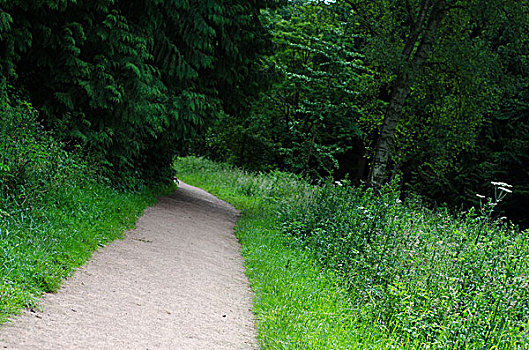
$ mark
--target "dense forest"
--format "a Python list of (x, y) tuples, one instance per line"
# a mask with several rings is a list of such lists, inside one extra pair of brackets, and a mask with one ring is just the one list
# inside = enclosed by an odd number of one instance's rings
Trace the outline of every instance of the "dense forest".
[(0, 20), (0, 48), (2, 105), (29, 103), (39, 110), (39, 122), (70, 148), (80, 146), (84, 154), (114, 182), (128, 186), (133, 179), (156, 180), (171, 177), (172, 158), (181, 152), (185, 145), (200, 134), (208, 123), (227, 111), (235, 113), (245, 105), (244, 99), (259, 89), (258, 68), (259, 58), (269, 45), (267, 34), (258, 17), (261, 8), (273, 2), (261, 1), (117, 1), (113, 0), (83, 1), (55, 0), (31, 1), (1, 1)]
[(228, 117), (221, 119), (205, 138), (206, 148), (199, 150), (216, 159), (228, 160), (254, 170), (281, 168), (317, 179), (332, 176), (336, 179), (347, 177), (355, 182), (379, 185), (397, 176), (406, 192), (420, 195), (431, 205), (449, 204), (453, 208), (480, 206), (478, 194), (493, 197), (491, 181), (505, 182), (514, 185), (514, 194), (501, 207), (511, 219), (527, 225), (529, 201), (529, 92), (528, 88), (529, 8), (527, 1), (375, 1), (367, 2), (350, 0), (333, 2), (293, 1), (280, 10), (263, 12), (262, 19), (273, 35), (274, 53), (263, 60), (263, 69), (272, 82), (271, 87), (261, 93), (250, 112), (238, 118)]
[(489, 0), (458, 1), (454, 0), (298, 1), (133, 1), (3, 0), (0, 13), (0, 46), (2, 107), (29, 104), (38, 110), (38, 122), (63, 142), (69, 151), (81, 152), (107, 179), (126, 188), (139, 182), (171, 178), (173, 157), (193, 153), (234, 163), (256, 171), (279, 169), (302, 174), (315, 182), (330, 176), (337, 180), (345, 178), (377, 187), (397, 176), (405, 192), (420, 195), (430, 205), (447, 205), (457, 208), (479, 205), (478, 193), (492, 198), (491, 180), (513, 184), (515, 193), (500, 208), (513, 220), (524, 225), (529, 223), (525, 208), (529, 207), (529, 93), (528, 89), (529, 9), (527, 1)]

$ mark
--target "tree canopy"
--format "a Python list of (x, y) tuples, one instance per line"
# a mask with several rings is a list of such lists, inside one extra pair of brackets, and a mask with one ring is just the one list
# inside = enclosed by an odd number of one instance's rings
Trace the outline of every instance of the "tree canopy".
[(106, 176), (125, 186), (130, 178), (154, 180), (171, 177), (173, 156), (193, 152), (230, 161), (254, 170), (282, 169), (298, 173), (317, 181), (329, 176), (380, 186), (392, 178), (400, 178), (403, 189), (422, 195), (431, 204), (479, 205), (476, 193), (485, 193), (491, 180), (513, 183), (516, 192), (505, 206), (511, 217), (529, 225), (524, 209), (529, 203), (528, 75), (529, 1), (498, 0), (435, 0), (253, 1), (225, 0), (140, 1), (0, 0), (0, 90), (5, 102), (29, 101), (40, 111), (39, 120), (72, 149), (77, 145)]
[(129, 1), (107, 0), (86, 1), (50, 0), (29, 1), (25, 0), (6, 1), (2, 0), (0, 15), (0, 37), (3, 90), (16, 91), (20, 98), (28, 100), (41, 111), (40, 117), (43, 123), (65, 141), (79, 145), (114, 178), (134, 177), (154, 179), (170, 176), (172, 158), (210, 122), (226, 111), (236, 110), (244, 102), (234, 97), (259, 90), (254, 67), (269, 45), (266, 31), (257, 16), (263, 7), (274, 5), (275, 1)]
[(514, 184), (516, 189), (508, 211), (521, 220), (520, 205), (528, 205), (529, 171), (527, 160), (527, 137), (522, 135), (527, 126), (527, 43), (529, 24), (529, 2), (525, 1), (391, 0), (362, 1), (348, 0), (335, 2), (317, 1), (291, 1), (283, 8), (266, 12), (262, 16), (274, 35), (275, 53), (263, 63), (263, 70), (275, 79), (273, 86), (264, 92), (252, 111), (240, 120), (225, 123), (211, 131), (209, 155), (232, 160), (255, 169), (278, 167), (310, 176), (317, 179), (331, 174), (336, 178), (347, 176), (355, 181), (364, 181), (377, 187), (398, 175), (407, 190), (421, 194), (432, 203), (479, 205), (476, 195), (490, 187), (490, 181), (506, 181)]

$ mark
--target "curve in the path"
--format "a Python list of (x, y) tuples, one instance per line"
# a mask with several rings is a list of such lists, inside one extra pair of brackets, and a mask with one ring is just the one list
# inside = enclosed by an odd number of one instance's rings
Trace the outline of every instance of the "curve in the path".
[(161, 198), (157, 205), (147, 209), (134, 230), (127, 232), (125, 239), (117, 241), (95, 253), (89, 262), (66, 281), (58, 293), (45, 295), (42, 304), (42, 311), (27, 311), (0, 328), (0, 348), (11, 349), (234, 349), (252, 349), (257, 348), (251, 310), (251, 293), (244, 273), (240, 247), (232, 231), (239, 213), (228, 204), (197, 188), (181, 183), (178, 190), (171, 196)]

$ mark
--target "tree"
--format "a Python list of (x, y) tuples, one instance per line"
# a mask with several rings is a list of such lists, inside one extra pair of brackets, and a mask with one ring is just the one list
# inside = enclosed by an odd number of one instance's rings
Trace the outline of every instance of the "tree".
[(237, 119), (226, 118), (211, 133), (216, 150), (223, 149), (225, 157), (251, 168), (262, 170), (274, 164), (286, 170), (304, 174), (311, 178), (317, 178), (335, 173), (339, 167), (340, 158), (349, 156), (355, 142), (362, 135), (357, 122), (360, 112), (359, 102), (368, 92), (373, 77), (363, 65), (363, 57), (355, 51), (355, 37), (349, 24), (322, 2), (298, 1), (276, 11), (271, 11), (263, 14), (263, 21), (270, 27), (276, 49), (274, 54), (264, 60), (262, 68), (263, 75), (271, 76), (273, 83), (268, 90), (264, 91), (258, 103), (254, 104), (250, 114)]
[[(369, 181), (374, 185), (381, 185), (388, 177), (388, 165), (396, 153), (394, 147), (397, 132), (401, 124), (401, 117), (410, 100), (410, 93), (417, 90), (417, 84), (424, 84), (424, 79), (434, 64), (443, 64), (437, 71), (445, 74), (449, 72), (459, 74), (457, 78), (464, 84), (468, 81), (468, 77), (461, 74), (490, 76), (496, 68), (493, 60), (489, 60), (489, 64), (479, 67), (475, 65), (469, 70), (461, 69), (457, 66), (469, 65), (464, 60), (471, 62), (484, 61), (479, 57), (489, 54), (493, 56), (481, 39), (481, 33), (489, 29), (496, 18), (504, 11), (512, 10), (508, 2), (500, 0), (491, 2), (478, 0), (472, 1), (442, 0), (412, 1), (388, 1), (382, 0), (367, 3), (353, 0), (346, 0), (347, 5), (353, 10), (353, 20), (358, 22), (360, 31), (365, 34), (367, 63), (374, 68), (378, 68), (383, 82), (379, 95), (387, 104), (383, 112), (383, 119), (375, 145)], [(472, 56), (465, 57), (463, 61), (457, 61), (455, 55), (451, 57), (451, 49), (465, 51)], [(474, 50), (478, 47), (486, 52)], [(476, 112), (481, 115), (484, 110)], [(457, 79), (451, 79), (451, 84)]]
[(66, 142), (80, 145), (104, 169), (107, 176), (124, 185), (132, 178), (156, 180), (172, 176), (172, 159), (215, 118), (224, 113), (223, 108), (236, 110), (242, 103), (235, 99), (249, 89), (255, 72), (255, 63), (268, 45), (267, 32), (255, 18), (261, 9), (276, 1), (158, 1), (129, 1), (101, 0), (91, 1), (15, 0), (2, 2), (0, 20), (2, 76), (26, 96), (41, 112), (42, 122)]
[[(394, 140), (394, 136), (402, 110), (410, 91), (413, 82), (426, 61), (433, 46), (438, 39), (438, 31), (444, 17), (450, 9), (448, 1), (444, 0), (426, 0), (419, 3), (379, 1), (363, 3), (351, 0), (345, 1), (360, 19), (362, 23), (374, 39), (386, 41), (391, 45), (397, 58), (392, 58), (396, 62), (393, 73), (395, 77), (391, 83), (390, 96), (377, 142), (369, 180), (374, 185), (382, 185), (387, 179), (387, 166)], [(382, 32), (377, 29), (390, 27)]]
[[(419, 145), (413, 150), (408, 150), (402, 169), (406, 176), (409, 190), (426, 195), (429, 201), (436, 203), (448, 203), (453, 206), (480, 206), (476, 193), (492, 196), (490, 181), (502, 181), (514, 185), (513, 195), (496, 209), (498, 217), (505, 216), (527, 227), (528, 221), (526, 208), (529, 202), (528, 189), (529, 179), (528, 144), (527, 72), (529, 68), (527, 59), (529, 31), (529, 7), (527, 2), (505, 2), (502, 11), (484, 6), (468, 14), (476, 24), (476, 28), (459, 48), (453, 45), (448, 48), (451, 57), (461, 63), (450, 68), (468, 72), (449, 72), (444, 64), (429, 65), (427, 74), (420, 85), (441, 83), (458, 88), (457, 95), (438, 88), (428, 88), (438, 93), (434, 98), (419, 92), (411, 97), (407, 109), (407, 115), (422, 114), (425, 119), (424, 111), (440, 110), (437, 123), (442, 122), (440, 130), (447, 130), (444, 135), (439, 132), (413, 136)], [(439, 63), (441, 58), (449, 55), (441, 52), (432, 57), (432, 61)], [(458, 79), (454, 83), (446, 84), (447, 79)], [(422, 102), (423, 107), (417, 108), (419, 99), (427, 102)], [(457, 26), (454, 22), (444, 30)], [(450, 150), (456, 144), (458, 152)], [(431, 149), (437, 149), (433, 155)], [(475, 49), (476, 53), (468, 52)]]
[(463, 203), (477, 205), (474, 193), (484, 192), (491, 181), (504, 181), (518, 184), (512, 199), (513, 205), (505, 205), (514, 218), (521, 219), (520, 209), (527, 200), (525, 192), (527, 175), (522, 170), (526, 163), (524, 152), (526, 141), (522, 135), (526, 125), (524, 99), (519, 93), (526, 90), (523, 76), (526, 69), (525, 54), (529, 29), (529, 3), (525, 1), (514, 2), (501, 0), (487, 1), (377, 1), (368, 3), (350, 0), (346, 5), (334, 4), (334, 10), (343, 12), (344, 6), (352, 10), (350, 21), (357, 23), (357, 31), (363, 39), (363, 49), (366, 65), (378, 73), (379, 89), (378, 97), (386, 106), (379, 109), (377, 103), (363, 118), (363, 126), (367, 133), (372, 129), (375, 136), (366, 138), (367, 147), (373, 147), (370, 181), (375, 186), (386, 181), (391, 164), (391, 174), (402, 173), (405, 187), (424, 196), (433, 203), (448, 203), (459, 206)]

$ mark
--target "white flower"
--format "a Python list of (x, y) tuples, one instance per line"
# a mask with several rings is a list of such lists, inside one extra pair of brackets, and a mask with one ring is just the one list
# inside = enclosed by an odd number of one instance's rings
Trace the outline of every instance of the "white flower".
[(504, 182), (491, 182), (492, 185), (497, 186), (504, 187), (508, 187), (510, 188), (514, 186), (508, 184)]
[(487, 198), (485, 196), (480, 194), (476, 194), (477, 197), (482, 199)]
[(504, 191), (508, 193), (512, 193), (512, 190), (508, 189), (504, 187), (499, 187), (499, 191), (500, 190)]

